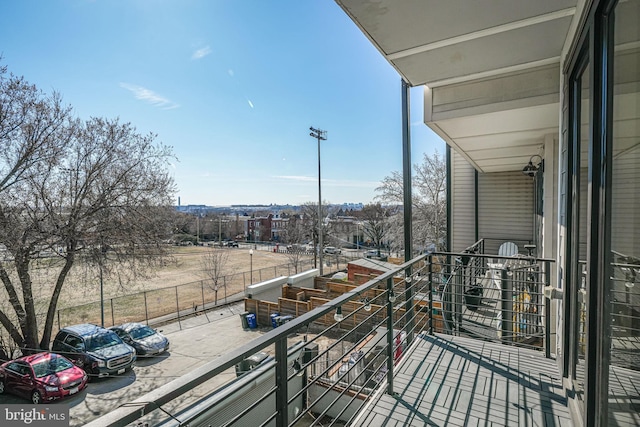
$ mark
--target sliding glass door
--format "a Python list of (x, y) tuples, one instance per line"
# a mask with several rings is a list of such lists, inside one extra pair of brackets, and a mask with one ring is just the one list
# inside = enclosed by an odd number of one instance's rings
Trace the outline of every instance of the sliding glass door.
[(568, 82), (568, 151), (566, 155), (568, 231), (566, 250), (566, 318), (563, 331), (568, 337), (564, 353), (568, 363), (564, 364), (575, 412), (586, 426), (640, 426), (640, 190), (640, 56), (640, 0), (594, 1), (567, 74)]

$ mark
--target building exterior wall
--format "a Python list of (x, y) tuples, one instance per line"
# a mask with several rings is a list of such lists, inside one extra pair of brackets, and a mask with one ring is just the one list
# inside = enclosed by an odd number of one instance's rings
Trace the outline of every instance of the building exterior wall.
[(518, 247), (520, 253), (527, 254), (524, 244), (533, 242), (534, 218), (534, 180), (520, 172), (499, 172), (493, 173), (478, 174), (478, 225), (479, 237), (485, 239), (485, 253), (497, 253), (500, 245), (506, 241), (513, 241)]
[(475, 171), (471, 165), (460, 155), (451, 149), (452, 157), (452, 165), (453, 171), (451, 175), (451, 216), (453, 224), (451, 226), (452, 234), (451, 239), (453, 247), (449, 249), (454, 252), (461, 251), (470, 246), (476, 241), (475, 224), (475, 191), (474, 187), (475, 175)]

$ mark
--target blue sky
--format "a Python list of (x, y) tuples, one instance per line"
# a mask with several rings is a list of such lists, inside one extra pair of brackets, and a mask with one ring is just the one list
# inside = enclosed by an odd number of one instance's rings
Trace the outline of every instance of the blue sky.
[[(154, 132), (163, 143), (172, 146), (178, 160), (171, 165), (182, 204), (222, 205), (317, 202), (317, 141), (308, 135), (310, 126), (326, 130), (328, 139), (321, 144), (322, 198), (329, 203), (371, 202), (381, 179), (402, 167), (400, 91), (400, 77), (334, 1), (326, 0), (0, 0), (0, 56), (11, 73), (22, 75), (45, 92), (58, 91), (79, 117), (119, 117), (122, 122), (131, 122), (141, 133)], [(423, 153), (444, 152), (444, 143), (422, 123), (422, 88), (411, 88), (412, 154), (414, 163), (421, 160)]]

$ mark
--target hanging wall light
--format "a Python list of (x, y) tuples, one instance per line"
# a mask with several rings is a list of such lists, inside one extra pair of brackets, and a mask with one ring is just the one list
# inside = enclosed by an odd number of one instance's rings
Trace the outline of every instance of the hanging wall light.
[(366, 297), (362, 301), (364, 305), (364, 310), (368, 312), (371, 311), (371, 304), (370, 300)]
[[(542, 169), (543, 165), (543, 160), (541, 156), (537, 155), (532, 155), (527, 165), (523, 168), (522, 173), (530, 177), (534, 177), (537, 173), (538, 171)], [(538, 160), (540, 161), (536, 164), (533, 163), (534, 158), (540, 159)]]
[(388, 297), (389, 302), (393, 303), (395, 302), (397, 298), (395, 293), (392, 288), (389, 292)]
[(336, 312), (334, 315), (334, 320), (337, 322), (341, 322), (344, 318), (344, 317), (342, 313), (342, 309), (340, 305), (338, 308), (337, 306)]

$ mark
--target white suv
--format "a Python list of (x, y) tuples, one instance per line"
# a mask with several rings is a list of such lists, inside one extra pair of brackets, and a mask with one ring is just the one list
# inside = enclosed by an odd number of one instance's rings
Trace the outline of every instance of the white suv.
[(326, 254), (340, 254), (341, 252), (341, 250), (335, 247), (331, 246), (326, 246), (323, 251)]

